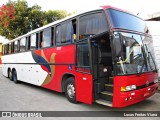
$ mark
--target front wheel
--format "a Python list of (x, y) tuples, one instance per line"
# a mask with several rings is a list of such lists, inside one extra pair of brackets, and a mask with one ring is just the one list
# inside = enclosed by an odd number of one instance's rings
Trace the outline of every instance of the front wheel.
[(74, 79), (75, 78), (71, 77), (67, 79), (65, 83), (65, 94), (68, 100), (72, 103), (77, 103), (76, 98), (76, 92)]

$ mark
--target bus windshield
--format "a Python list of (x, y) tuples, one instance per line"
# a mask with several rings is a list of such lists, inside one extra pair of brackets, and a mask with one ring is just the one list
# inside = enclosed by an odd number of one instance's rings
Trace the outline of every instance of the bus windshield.
[[(116, 37), (115, 42), (116, 45), (114, 46), (120, 46), (118, 47), (114, 48), (116, 49), (117, 65), (117, 70), (118, 74), (131, 74), (147, 72), (156, 70), (156, 67), (154, 62), (153, 57), (151, 52), (154, 51), (150, 48), (153, 48), (150, 42), (151, 42), (151, 38), (149, 37), (143, 36), (136, 34), (121, 32), (116, 32), (115, 35), (119, 37)], [(117, 43), (119, 43), (121, 44), (121, 48), (120, 45)]]
[(135, 16), (128, 13), (122, 12), (117, 10), (111, 9), (107, 9), (108, 13), (111, 26), (111, 28), (119, 28), (124, 29), (131, 30), (139, 32), (146, 33), (148, 32), (148, 29), (144, 21), (141, 19)]

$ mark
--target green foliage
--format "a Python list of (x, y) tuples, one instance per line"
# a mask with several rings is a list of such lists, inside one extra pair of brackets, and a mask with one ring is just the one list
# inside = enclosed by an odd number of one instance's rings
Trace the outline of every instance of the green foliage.
[[(30, 31), (40, 27), (47, 24), (63, 18), (72, 14), (65, 12), (67, 11), (60, 10), (56, 10), (42, 11), (41, 7), (39, 5), (35, 4), (34, 6), (30, 7), (28, 7), (28, 3), (24, 0), (19, 0), (15, 1), (9, 1), (5, 6), (7, 6), (12, 10), (9, 11), (13, 11), (14, 8), (15, 10), (16, 11), (11, 14), (13, 14), (12, 16), (9, 14), (0, 14), (0, 34), (1, 36), (5, 36), (8, 39), (13, 39), (21, 35), (25, 34)], [(4, 9), (4, 5), (1, 7), (0, 8), (0, 13), (8, 10), (9, 9)], [(11, 9), (12, 8), (10, 6), (13, 6), (13, 8)], [(6, 23), (8, 24), (3, 24)], [(2, 8), (3, 6), (3, 10)]]

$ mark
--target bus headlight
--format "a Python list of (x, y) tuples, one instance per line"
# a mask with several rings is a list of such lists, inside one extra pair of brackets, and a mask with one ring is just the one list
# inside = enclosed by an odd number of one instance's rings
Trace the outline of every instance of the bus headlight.
[(121, 91), (123, 92), (124, 91), (128, 91), (135, 90), (136, 89), (136, 85), (130, 85), (132, 86), (121, 87)]
[(155, 78), (154, 83), (158, 83), (158, 79), (156, 79)]

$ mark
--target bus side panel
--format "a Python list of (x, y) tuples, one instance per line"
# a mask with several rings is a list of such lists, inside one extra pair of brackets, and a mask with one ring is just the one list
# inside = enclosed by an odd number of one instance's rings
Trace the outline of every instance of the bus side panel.
[(36, 85), (40, 86), (44, 80), (47, 74), (47, 72), (41, 69), (41, 66), (35, 62), (33, 58), (32, 53), (30, 50), (29, 52), (19, 53), (10, 55), (6, 55), (2, 57), (2, 63), (3, 61), (2, 67), (2, 71), (3, 75), (7, 77), (8, 75), (8, 69), (13, 70), (13, 68), (16, 70), (17, 74), (17, 79), (21, 81)]
[(2, 58), (2, 75), (6, 77), (8, 77), (6, 64), (3, 64), (3, 55)]
[[(48, 59), (49, 63), (51, 63), (50, 68), (51, 70), (51, 74), (48, 74), (48, 75), (41, 86), (45, 88), (46, 88), (60, 92), (61, 92), (61, 82), (62, 78), (65, 73), (72, 74), (74, 74), (74, 45), (68, 45), (66, 46), (62, 46), (50, 49), (45, 49), (44, 52), (46, 59)], [(47, 72), (49, 73), (48, 70)]]
[(76, 74), (76, 97), (77, 101), (83, 102), (88, 104), (92, 104), (93, 100), (93, 90), (92, 92), (93, 84), (92, 75), (88, 74), (85, 74), (78, 72)]

